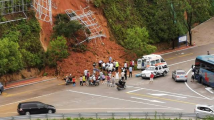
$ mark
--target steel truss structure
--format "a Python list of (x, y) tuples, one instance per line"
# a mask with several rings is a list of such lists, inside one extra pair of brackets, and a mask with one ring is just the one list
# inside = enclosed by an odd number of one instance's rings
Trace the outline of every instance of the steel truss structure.
[(33, 0), (33, 6), (36, 11), (36, 17), (41, 20), (46, 22), (50, 22), (52, 26), (52, 7), (56, 9), (57, 9), (56, 5), (51, 2), (53, 1), (49, 0)]
[(12, 14), (21, 13), (25, 16), (23, 17), (18, 19), (10, 20), (2, 22), (0, 22), (0, 24), (11, 22), (20, 20), (27, 19), (27, 17), (25, 13), (25, 10), (26, 12), (29, 5), (30, 4), (26, 1), (28, 0), (0, 0), (0, 15), (2, 16)]
[(75, 10), (69, 9), (65, 10), (66, 14), (69, 16), (70, 20), (77, 20), (81, 22), (89, 31), (88, 33), (85, 29), (85, 35), (87, 39), (84, 40), (77, 44), (81, 44), (87, 41), (91, 41), (90, 40), (98, 38), (98, 39), (102, 40), (102, 37), (106, 37), (106, 36), (103, 32), (103, 30), (96, 20), (94, 15), (92, 11), (89, 8), (89, 6), (84, 8), (83, 9), (80, 5), (80, 10), (73, 11)]

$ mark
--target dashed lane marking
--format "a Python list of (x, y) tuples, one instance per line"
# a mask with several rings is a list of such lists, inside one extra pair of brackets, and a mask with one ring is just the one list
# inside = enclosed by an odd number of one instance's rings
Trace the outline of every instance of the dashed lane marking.
[[(142, 102), (136, 101), (125, 99), (113, 97), (100, 95), (96, 94), (86, 93), (87, 92), (82, 92), (71, 90), (66, 90), (74, 93), (77, 93), (86, 95), (99, 97), (112, 99), (124, 101), (129, 102), (143, 104), (155, 106), (161, 107), (168, 108), (172, 110), (183, 110), (179, 108), (175, 108), (161, 105), (154, 104)], [(127, 94), (131, 94), (133, 93), (129, 93)]]
[(194, 103), (183, 101), (176, 100), (164, 98), (151, 96), (149, 95), (140, 94), (130, 93), (126, 93), (129, 94), (143, 97), (152, 98), (164, 100), (169, 101), (181, 103), (188, 104), (196, 105), (196, 103)]

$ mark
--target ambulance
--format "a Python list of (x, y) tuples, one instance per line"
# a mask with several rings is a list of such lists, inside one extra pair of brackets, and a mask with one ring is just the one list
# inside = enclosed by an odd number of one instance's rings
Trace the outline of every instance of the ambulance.
[(142, 56), (142, 58), (138, 59), (137, 64), (137, 69), (144, 70), (148, 67), (150, 66), (154, 66), (159, 63), (163, 63), (163, 65), (167, 65), (166, 61), (159, 55), (155, 54), (152, 54), (148, 55)]

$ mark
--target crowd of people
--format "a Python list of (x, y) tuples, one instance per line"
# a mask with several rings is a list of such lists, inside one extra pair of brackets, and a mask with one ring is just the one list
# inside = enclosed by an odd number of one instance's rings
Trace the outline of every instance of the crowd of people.
[[(107, 86), (112, 87), (114, 87), (116, 82), (117, 82), (121, 79), (122, 80), (127, 80), (128, 76), (131, 77), (132, 77), (132, 73), (135, 65), (134, 60), (130, 60), (129, 64), (126, 62), (124, 62), (124, 65), (120, 67), (119, 62), (115, 60), (111, 59), (113, 58), (111, 57), (110, 56), (108, 62), (105, 63), (103, 60), (99, 60), (98, 65), (94, 62), (93, 65), (93, 70), (92, 75), (89, 70), (85, 70), (83, 71), (83, 75), (79, 77), (80, 85), (81, 86), (87, 85), (86, 84), (87, 81), (91, 83), (89, 84), (95, 84), (96, 81), (100, 81), (101, 84), (107, 83)], [(72, 78), (71, 74), (64, 79), (69, 80), (71, 80), (73, 84), (76, 84), (76, 79), (74, 75)], [(121, 70), (118, 69), (121, 68)], [(129, 76), (128, 74), (129, 72)], [(106, 83), (105, 81), (106, 79)]]

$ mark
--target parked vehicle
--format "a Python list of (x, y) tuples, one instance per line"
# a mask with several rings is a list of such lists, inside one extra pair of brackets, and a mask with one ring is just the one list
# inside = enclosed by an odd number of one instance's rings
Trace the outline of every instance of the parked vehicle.
[(195, 110), (194, 108), (194, 112), (198, 115), (199, 118), (205, 118), (210, 116), (214, 116), (214, 106), (212, 105), (203, 105), (197, 104)]
[(4, 90), (4, 87), (2, 83), (0, 81), (0, 96)]
[(86, 81), (86, 86), (99, 86), (99, 80), (97, 80), (95, 81), (90, 82), (92, 81)]
[(195, 62), (195, 66), (193, 72), (194, 70), (194, 78), (200, 83), (205, 84), (213, 88), (214, 88), (214, 76), (213, 78), (214, 74), (214, 56), (212, 55), (199, 55), (201, 56), (197, 56)]
[(120, 90), (126, 89), (126, 85), (125, 84), (126, 82), (121, 80), (120, 79), (118, 83), (115, 83), (116, 86), (117, 84), (117, 88), (118, 92)]
[(35, 101), (33, 102), (27, 102), (19, 103), (18, 105), (17, 112), (21, 115), (25, 115), (36, 114), (40, 114), (49, 113), (49, 114), (57, 112), (56, 111), (56, 110), (54, 106), (42, 103), (42, 102)]
[(142, 75), (142, 79), (146, 78), (150, 78), (151, 73), (155, 74), (154, 75), (154, 77), (162, 76), (166, 76), (169, 71), (169, 69), (167, 65), (160, 63), (158, 64), (154, 65), (156, 66), (151, 66), (147, 68), (143, 71), (142, 72), (141, 77)]
[(164, 63), (162, 64), (167, 65), (166, 61), (159, 55), (155, 54), (152, 54), (148, 55), (142, 56), (142, 58), (138, 59), (137, 64), (137, 69), (145, 70), (147, 67), (152, 66), (153, 66), (158, 63)]
[(179, 81), (183, 81), (187, 82), (187, 76), (185, 71), (180, 69), (181, 70), (174, 70), (172, 73), (172, 80), (173, 78), (175, 82)]

